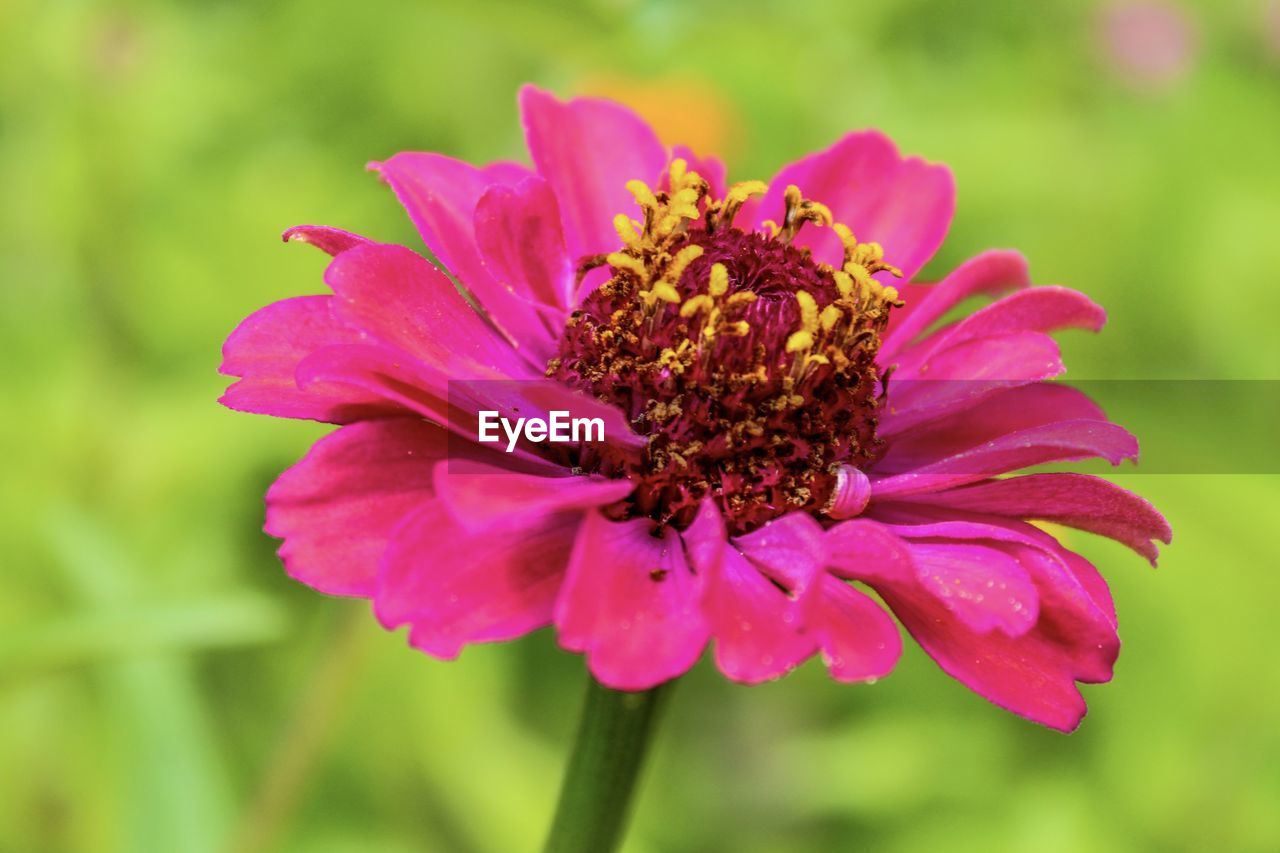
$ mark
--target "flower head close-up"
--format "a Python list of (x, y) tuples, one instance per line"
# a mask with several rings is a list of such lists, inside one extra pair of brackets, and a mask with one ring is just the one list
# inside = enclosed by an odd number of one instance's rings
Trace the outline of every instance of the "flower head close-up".
[[(468, 644), (508, 640), (551, 625), (561, 648), (582, 654), (595, 681), (620, 691), (644, 691), (684, 674), (707, 651), (726, 678), (749, 685), (777, 678), (817, 655), (838, 682), (874, 682), (895, 669), (905, 630), (945, 672), (995, 704), (1056, 730), (1074, 730), (1087, 710), (1077, 684), (1109, 681), (1120, 647), (1112, 598), (1097, 568), (1054, 537), (1059, 525), (1114, 538), (1153, 563), (1171, 528), (1147, 500), (1093, 475), (1022, 469), (1097, 457), (1116, 465), (1137, 457), (1138, 441), (1081, 392), (1055, 381), (1065, 369), (1052, 332), (1102, 329), (1104, 309), (1074, 289), (1032, 285), (1026, 260), (1016, 250), (984, 250), (933, 283), (915, 279), (946, 237), (955, 208), (955, 183), (948, 167), (903, 154), (879, 131), (857, 131), (761, 180), (728, 181), (721, 161), (682, 146), (668, 147), (629, 109), (602, 99), (563, 100), (529, 86), (518, 97), (531, 162), (477, 166), (436, 153), (400, 153), (371, 167), (397, 195), (431, 255), (322, 226), (295, 226), (284, 235), (332, 255), (324, 277), (330, 293), (289, 298), (252, 313), (226, 340), (222, 372), (237, 378), (221, 401), (234, 410), (339, 424), (268, 490), (266, 524), (290, 576), (326, 594), (367, 598), (386, 629), (407, 628), (412, 647), (451, 660)], [(480, 440), (484, 416), (543, 421), (564, 410), (601, 427), (572, 441), (541, 441), (528, 429), (498, 443)]]

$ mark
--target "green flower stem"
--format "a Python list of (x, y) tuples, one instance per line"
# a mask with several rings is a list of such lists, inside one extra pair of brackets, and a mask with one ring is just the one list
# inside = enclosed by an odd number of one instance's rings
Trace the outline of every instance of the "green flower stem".
[(581, 719), (563, 782), (554, 820), (545, 848), (545, 853), (610, 853), (618, 848), (628, 814), (631, 797), (664, 695), (668, 691), (665, 685), (643, 692), (620, 692), (602, 686), (589, 677)]

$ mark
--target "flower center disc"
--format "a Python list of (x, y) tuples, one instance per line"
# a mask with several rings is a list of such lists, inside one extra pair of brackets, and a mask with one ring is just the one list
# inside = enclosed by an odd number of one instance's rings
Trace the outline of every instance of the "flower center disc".
[[(607, 447), (584, 447), (578, 463), (585, 471), (630, 478), (637, 487), (624, 513), (682, 527), (691, 521), (702, 498), (717, 500), (732, 533), (744, 533), (788, 511), (823, 509), (832, 498), (841, 466), (864, 467), (878, 449), (875, 428), (880, 379), (874, 361), (891, 306), (898, 305), (896, 289), (882, 286), (871, 275), (891, 268), (878, 244), (861, 244), (820, 204), (804, 199), (797, 188), (788, 186), (781, 225), (766, 221), (763, 233), (735, 228), (733, 218), (748, 197), (766, 191), (761, 182), (738, 183), (720, 200), (710, 198), (706, 181), (675, 159), (667, 177), (669, 190), (655, 192), (638, 180), (627, 185), (645, 212), (641, 223), (620, 215), (614, 220), (624, 247), (606, 257), (586, 259), (579, 273), (607, 264), (612, 274), (571, 316), (546, 374), (624, 410), (636, 432), (649, 438), (645, 449), (633, 457)], [(805, 222), (836, 229), (846, 249), (842, 269), (815, 261), (808, 250), (791, 244)]]

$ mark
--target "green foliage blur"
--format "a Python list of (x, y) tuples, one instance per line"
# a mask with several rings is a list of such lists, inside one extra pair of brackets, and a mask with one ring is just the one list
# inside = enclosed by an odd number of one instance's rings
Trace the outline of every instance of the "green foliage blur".
[[(322, 254), (277, 240), (285, 226), (320, 222), (419, 247), (395, 199), (362, 166), (401, 149), (434, 150), (474, 160), (523, 156), (514, 103), (518, 83), (633, 98), (663, 132), (725, 151), (735, 178), (757, 177), (855, 127), (881, 127), (906, 150), (953, 166), (960, 205), (951, 236), (927, 272), (933, 277), (988, 246), (1022, 248), (1038, 281), (1080, 287), (1110, 309), (1105, 333), (1062, 337), (1072, 377), (1279, 379), (1280, 33), (1268, 29), (1262, 0), (1181, 5), (1192, 36), (1178, 72), (1159, 82), (1135, 74), (1099, 34), (1108, 7), (1081, 0), (714, 2), (459, 3), (8, 0), (0, 3), (0, 739), (0, 851), (190, 851), (536, 851), (548, 822), (585, 678), (581, 658), (560, 652), (546, 630), (517, 643), (469, 649), (453, 664), (431, 660), (377, 627), (364, 603), (326, 598), (286, 579), (261, 528), (263, 491), (325, 428), (233, 413), (216, 406), (220, 342), (244, 315), (275, 299), (321, 290)], [(1280, 727), (1275, 530), (1280, 483), (1274, 475), (1117, 475), (1167, 512), (1176, 534), (1157, 571), (1115, 544), (1066, 533), (1112, 580), (1126, 645), (1112, 684), (1084, 688), (1092, 711), (1077, 734), (1063, 737), (1002, 712), (953, 682), (911, 646), (894, 675), (874, 686), (835, 686), (816, 661), (780, 682), (751, 689), (726, 683), (705, 660), (677, 687), (645, 779), (627, 851), (1272, 851), (1280, 849)], [(1221, 440), (1217, 414), (1174, 408), (1142, 429), (1181, 434), (1190, 454)]]

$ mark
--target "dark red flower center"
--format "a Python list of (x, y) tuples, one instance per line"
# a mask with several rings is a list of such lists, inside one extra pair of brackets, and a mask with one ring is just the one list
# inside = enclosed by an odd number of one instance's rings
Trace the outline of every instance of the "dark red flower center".
[[(672, 163), (667, 190), (655, 193), (638, 181), (628, 185), (646, 213), (642, 224), (619, 215), (616, 223), (624, 248), (605, 257), (586, 260), (582, 272), (607, 264), (612, 274), (571, 316), (547, 374), (622, 409), (648, 443), (640, 454), (586, 447), (577, 463), (586, 471), (630, 478), (637, 486), (624, 512), (682, 526), (692, 520), (699, 502), (708, 495), (718, 502), (732, 533), (743, 533), (787, 512), (829, 509), (843, 468), (863, 469), (876, 453), (876, 413), (880, 382), (874, 360), (896, 291), (871, 278), (877, 272), (890, 269), (878, 244), (858, 244), (846, 227), (832, 224), (828, 210), (789, 186), (781, 226), (766, 222), (767, 233), (741, 230), (732, 223), (739, 206), (765, 187), (757, 182), (734, 185), (722, 200), (711, 199), (705, 182), (678, 160)], [(846, 249), (842, 270), (815, 261), (808, 250), (791, 244), (804, 222), (837, 229)]]

